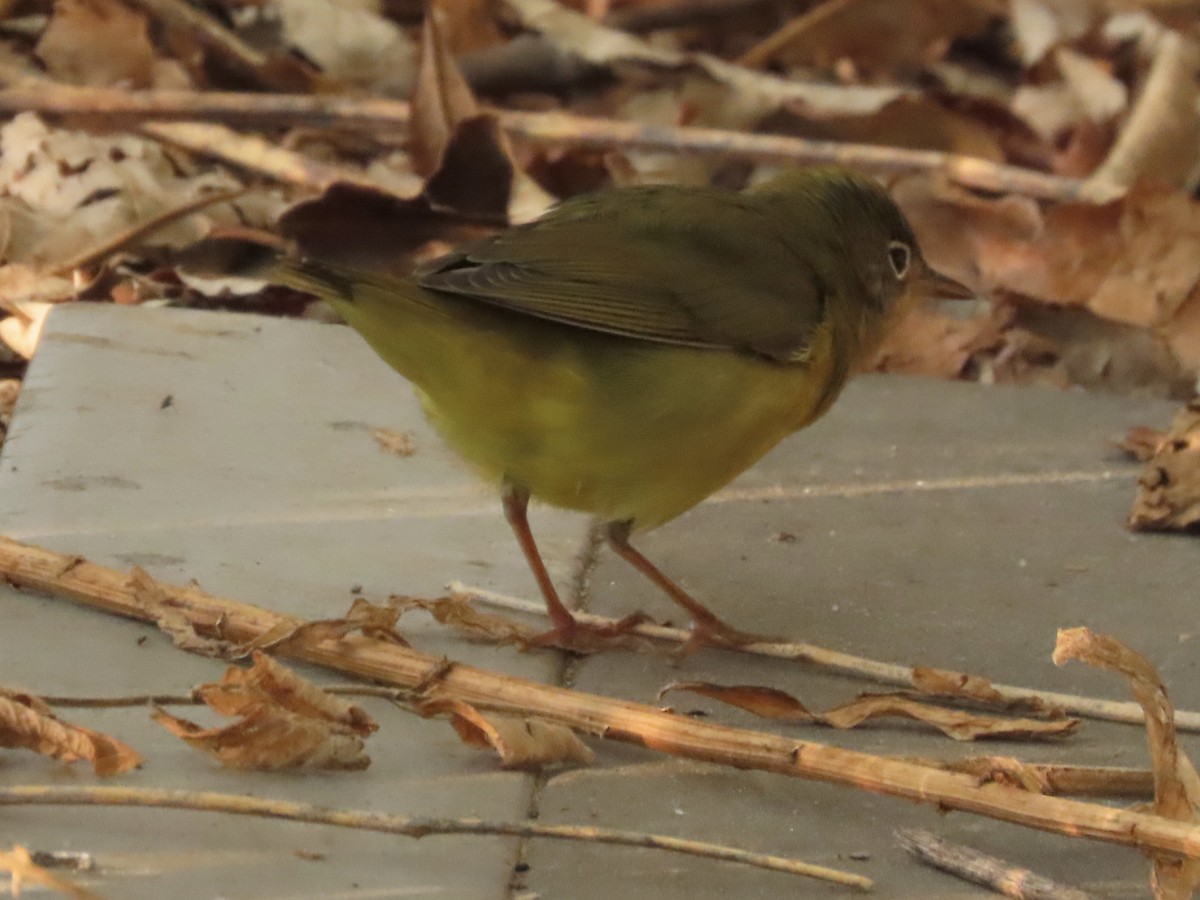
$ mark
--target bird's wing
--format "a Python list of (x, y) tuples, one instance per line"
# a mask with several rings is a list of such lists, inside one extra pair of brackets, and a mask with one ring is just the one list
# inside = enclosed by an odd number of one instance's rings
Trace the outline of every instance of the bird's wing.
[(749, 352), (781, 360), (802, 359), (814, 331), (824, 318), (826, 297), (815, 272), (743, 196), (728, 192), (653, 186), (579, 198), (562, 204), (542, 219), (463, 247), (418, 269), (413, 278), (424, 288), (470, 298), (520, 313), (581, 328), (650, 341)]

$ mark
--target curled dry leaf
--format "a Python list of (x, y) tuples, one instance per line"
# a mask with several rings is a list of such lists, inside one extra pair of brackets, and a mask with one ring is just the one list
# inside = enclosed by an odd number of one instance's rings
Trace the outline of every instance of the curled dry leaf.
[(400, 612), (394, 608), (373, 604), (363, 598), (356, 598), (345, 616), (337, 618), (304, 622), (285, 619), (243, 647), (244, 654), (254, 650), (275, 648), (285, 645), (307, 644), (312, 645), (329, 641), (337, 641), (356, 631), (368, 638), (384, 641), (406, 647), (410, 645), (395, 628)]
[(684, 690), (732, 705), (769, 719), (791, 722), (809, 722), (841, 729), (850, 729), (872, 719), (890, 717), (908, 718), (928, 725), (956, 740), (1001, 739), (1040, 740), (1067, 736), (1077, 728), (1079, 720), (1066, 718), (1049, 721), (981, 715), (927, 705), (902, 694), (868, 694), (822, 713), (814, 713), (789, 694), (774, 688), (746, 685), (726, 686), (703, 682), (675, 682), (664, 687), (658, 696), (674, 690)]
[(170, 637), (175, 646), (186, 651), (228, 661), (244, 657), (245, 651), (234, 644), (221, 638), (202, 635), (196, 630), (196, 624), (181, 609), (172, 605), (166, 592), (153, 576), (139, 566), (135, 566), (130, 570), (129, 585), (137, 602), (155, 617), (155, 625)]
[(12, 350), (25, 359), (32, 359), (37, 347), (47, 317), (55, 304), (28, 300), (17, 300), (7, 304), (12, 313), (0, 322), (0, 339)]
[(1132, 444), (1139, 455), (1149, 453), (1146, 466), (1139, 478), (1138, 486), (1128, 524), (1134, 530), (1191, 530), (1200, 525), (1200, 401), (1193, 400), (1177, 414), (1170, 430), (1166, 434), (1138, 428), (1126, 440), (1126, 447)]
[[(1178, 744), (1173, 705), (1157, 670), (1150, 661), (1111, 636), (1098, 634), (1085, 627), (1059, 630), (1052, 659), (1059, 667), (1072, 659), (1125, 676), (1136, 700), (1144, 711), (1152, 770), (1154, 774), (1155, 812), (1167, 818), (1191, 823), (1198, 821), (1197, 805), (1200, 801), (1200, 779), (1190, 759)], [(1154, 865), (1151, 881), (1157, 899), (1179, 900), (1192, 897), (1200, 882), (1200, 861), (1159, 854), (1152, 856)]]
[(201, 696), (212, 709), (227, 715), (235, 714), (218, 704), (226, 702), (225, 698), (235, 698), (228, 709), (233, 709), (239, 700), (269, 701), (303, 717), (325, 720), (350, 732), (366, 737), (378, 730), (378, 724), (364, 709), (335, 695), (330, 694), (266, 654), (256, 650), (252, 655), (252, 665), (249, 669), (234, 667), (228, 669), (219, 684), (200, 688)]
[(934, 696), (965, 700), (1006, 709), (1019, 709), (1052, 717), (1060, 717), (1066, 714), (1061, 708), (1048, 704), (1042, 699), (1033, 697), (1010, 700), (997, 691), (989, 680), (981, 676), (926, 666), (916, 666), (911, 670), (914, 687), (920, 692)]
[(58, 720), (37, 698), (3, 691), (0, 695), (0, 746), (29, 749), (46, 756), (70, 762), (85, 760), (91, 764), (97, 775), (106, 776), (120, 774), (140, 766), (143, 758), (130, 747), (105, 734)]
[(214, 757), (229, 768), (265, 771), (308, 769), (362, 770), (369, 766), (370, 758), (364, 753), (362, 740), (320, 720), (307, 718), (264, 704), (246, 708), (242, 719), (227, 726), (206, 729), (191, 721), (174, 716), (157, 707), (151, 716), (154, 720), (190, 745)]
[(20, 845), (15, 845), (10, 851), (0, 851), (0, 871), (8, 872), (11, 877), (10, 893), (14, 897), (20, 896), (22, 888), (25, 884), (56, 891), (79, 900), (101, 900), (99, 895), (53, 873), (47, 869), (36, 864), (27, 849)]
[(148, 23), (142, 14), (115, 0), (56, 0), (50, 22), (39, 39), (36, 53), (56, 81), (79, 85), (145, 88), (153, 86), (157, 58), (148, 34)]
[(470, 746), (496, 750), (503, 768), (539, 769), (557, 765), (590, 765), (594, 760), (594, 752), (569, 728), (534, 717), (523, 718), (495, 713), (484, 714), (470, 704), (456, 700), (433, 700), (422, 705), (418, 710), (424, 716), (447, 715), (452, 726), (463, 742)]
[(228, 726), (206, 728), (157, 708), (152, 717), (172, 733), (231, 768), (262, 770), (320, 769), (365, 769), (371, 760), (364, 752), (362, 739), (378, 729), (378, 725), (363, 709), (327, 692), (261, 652), (254, 651), (252, 668), (229, 668), (220, 683), (199, 686), (194, 692), (206, 705), (221, 715), (242, 717)]
[(392, 601), (401, 614), (412, 609), (419, 609), (429, 613), (441, 624), (448, 625), (469, 636), (500, 645), (513, 644), (524, 645), (537, 634), (536, 630), (503, 617), (480, 612), (471, 602), (468, 595), (456, 594), (431, 600), (412, 597), (393, 597)]

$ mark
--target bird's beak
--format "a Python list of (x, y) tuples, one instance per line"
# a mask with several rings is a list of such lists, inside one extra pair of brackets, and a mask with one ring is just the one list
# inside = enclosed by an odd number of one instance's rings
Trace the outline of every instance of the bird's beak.
[(921, 278), (921, 288), (926, 298), (939, 300), (972, 299), (978, 296), (978, 292), (955, 280), (927, 266)]

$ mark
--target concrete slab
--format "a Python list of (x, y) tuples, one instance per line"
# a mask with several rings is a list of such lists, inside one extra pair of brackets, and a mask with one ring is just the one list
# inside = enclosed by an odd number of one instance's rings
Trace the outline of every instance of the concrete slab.
[[(1130, 425), (1168, 422), (1171, 405), (1063, 392), (1004, 389), (890, 378), (857, 381), (828, 418), (788, 442), (715, 499), (637, 542), (649, 556), (738, 626), (901, 662), (968, 668), (1004, 681), (1125, 698), (1115, 678), (1049, 664), (1055, 627), (1085, 623), (1117, 634), (1161, 664), (1179, 704), (1199, 708), (1192, 543), (1185, 539), (1130, 536), (1122, 527), (1135, 473), (1107, 444)], [(405, 384), (344, 328), (233, 315), (79, 304), (53, 313), (0, 460), (0, 532), (116, 566), (142, 565), (156, 575), (310, 617), (344, 610), (356, 585), (370, 598), (397, 592), (435, 594), (451, 578), (526, 597), (535, 592), (492, 496), (436, 441)], [(600, 745), (598, 766), (543, 779), (496, 771), (487, 756), (461, 746), (446, 728), (375, 705), (383, 729), (370, 741), (375, 764), (365, 773), (328, 776), (267, 776), (222, 772), (149, 722), (144, 710), (69, 712), (70, 718), (117, 734), (147, 754), (148, 765), (122, 783), (214, 789), (389, 812), (569, 822), (650, 830), (786, 853), (869, 874), (883, 897), (975, 896), (973, 889), (910, 862), (891, 843), (893, 828), (921, 824), (1110, 896), (1144, 896), (1145, 863), (1134, 854), (820, 785), (678, 762), (626, 747)], [(547, 842), (438, 838), (415, 842), (326, 829), (185, 813), (22, 809), (6, 811), (0, 839), (43, 849), (88, 849), (108, 868), (93, 886), (115, 897), (501, 897), (531, 893), (550, 898), (832, 895), (843, 891), (778, 875), (644, 851)], [(2, 679), (42, 693), (103, 695), (182, 690), (218, 676), (224, 665), (175, 651), (148, 628), (6, 588), (0, 590)], [(460, 642), (430, 624), (411, 633), (420, 648), (543, 681), (565, 677), (582, 689), (651, 702), (663, 682), (682, 677), (778, 685), (818, 707), (850, 698), (864, 685), (779, 663), (708, 651), (675, 665), (659, 655), (606, 654), (563, 666), (555, 653), (524, 654)], [(1131, 765), (1144, 761), (1143, 737), (1136, 728), (1088, 723), (1079, 736), (1062, 745), (959, 745), (901, 724), (845, 733), (796, 728), (793, 734), (876, 752), (945, 756), (1016, 752), (1026, 758)], [(674, 610), (618, 561), (604, 559), (590, 581), (589, 606), (616, 615), (640, 608), (677, 620)], [(565, 580), (587, 525), (577, 517), (539, 509), (535, 526), (559, 581)], [(90, 774), (7, 752), (0, 783), (90, 783)], [(377, 426), (412, 431), (418, 452), (405, 460), (380, 452), (369, 432)], [(682, 695), (675, 702), (736, 723), (749, 718)], [(296, 849), (324, 853), (319, 862), (297, 858)], [(528, 867), (510, 888), (516, 860)]]

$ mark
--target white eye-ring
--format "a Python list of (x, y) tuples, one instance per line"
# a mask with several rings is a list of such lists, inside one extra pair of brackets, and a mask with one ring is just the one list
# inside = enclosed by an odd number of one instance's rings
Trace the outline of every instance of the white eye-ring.
[(888, 246), (888, 258), (896, 278), (901, 281), (907, 276), (911, 261), (912, 251), (910, 246), (900, 241), (891, 241)]

